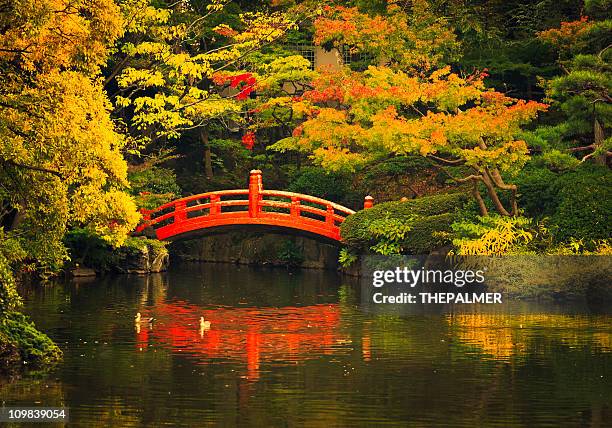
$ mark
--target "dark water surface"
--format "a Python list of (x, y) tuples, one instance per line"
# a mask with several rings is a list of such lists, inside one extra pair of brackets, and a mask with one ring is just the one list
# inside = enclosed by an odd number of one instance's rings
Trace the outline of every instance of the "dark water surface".
[[(48, 288), (36, 287), (26, 292), (26, 309), (38, 326), (59, 343), (65, 354), (64, 362), (50, 374), (30, 374), (14, 383), (0, 385), (0, 400), (8, 406), (69, 406), (71, 425), (87, 427), (130, 426), (278, 426), (282, 427), (427, 426), (498, 426), (597, 427), (612, 426), (612, 317), (579, 305), (564, 308), (523, 304), (523, 315), (480, 312), (446, 315), (408, 316), (374, 315), (360, 308), (356, 284), (333, 273), (313, 271), (296, 272), (207, 264), (176, 266), (171, 272), (148, 277), (125, 276), (77, 282)], [(132, 319), (136, 312), (157, 318), (153, 326), (136, 328)], [(201, 315), (212, 323), (210, 330), (200, 330), (198, 320)]]

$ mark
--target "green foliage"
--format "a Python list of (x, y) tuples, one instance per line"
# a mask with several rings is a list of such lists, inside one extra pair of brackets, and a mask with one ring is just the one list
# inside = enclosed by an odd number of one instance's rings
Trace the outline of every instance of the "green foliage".
[(612, 234), (612, 223), (609, 218), (612, 211), (612, 173), (605, 167), (585, 166), (569, 173), (561, 175), (553, 184), (552, 191), (556, 196), (557, 206), (554, 213), (550, 219), (550, 228), (556, 242), (563, 242), (568, 241), (572, 238), (582, 240), (586, 242), (609, 238)]
[(557, 199), (556, 192), (550, 187), (558, 177), (558, 175), (546, 168), (536, 167), (532, 161), (517, 177), (516, 180), (519, 191), (518, 201), (520, 206), (529, 217), (538, 218), (552, 215), (556, 209)]
[(13, 271), (16, 263), (21, 261), (25, 258), (26, 254), (18, 241), (5, 233), (0, 226), (0, 318), (2, 318), (6, 312), (14, 310), (19, 306), (21, 301), (16, 289)]
[(534, 158), (533, 161), (534, 165), (541, 166), (553, 171), (564, 171), (572, 169), (578, 166), (579, 162), (576, 158), (565, 152), (556, 149), (552, 149), (543, 153), (543, 154)]
[(101, 239), (87, 230), (83, 229), (75, 229), (66, 234), (65, 243), (69, 250), (72, 262), (89, 267), (99, 272), (108, 272), (116, 270), (120, 263), (127, 258), (138, 256), (145, 251), (147, 251), (154, 256), (166, 251), (166, 243), (161, 241), (139, 237), (128, 237), (122, 246), (114, 249)]
[(368, 226), (368, 230), (377, 243), (369, 248), (376, 253), (384, 255), (401, 254), (403, 250), (402, 244), (407, 234), (411, 230), (415, 217), (405, 217), (401, 221), (395, 218), (381, 218), (372, 220)]
[(387, 176), (392, 177), (405, 176), (408, 174), (417, 174), (431, 167), (431, 163), (426, 159), (420, 156), (398, 156), (372, 166), (368, 168), (364, 175), (364, 179), (367, 181), (372, 181), (381, 176)]
[[(554, 114), (553, 118), (561, 132), (562, 146), (577, 146), (576, 154), (585, 159), (592, 158), (603, 164), (611, 144), (605, 139), (612, 129), (612, 108), (610, 102), (610, 89), (612, 85), (612, 74), (610, 42), (612, 38), (612, 22), (607, 15), (600, 14), (602, 7), (609, 6), (610, 1), (590, 1), (586, 3), (587, 9), (593, 10), (596, 17), (602, 20), (593, 20), (593, 16), (586, 17), (570, 22), (562, 22), (558, 28), (552, 28), (538, 33), (538, 38), (550, 46), (558, 55), (557, 64), (563, 72), (542, 84), (546, 91), (547, 101), (551, 103)], [(555, 147), (552, 141), (550, 146)]]
[(181, 190), (176, 181), (176, 175), (174, 171), (170, 169), (158, 167), (152, 167), (146, 169), (130, 173), (128, 177), (131, 187), (131, 192), (134, 196), (137, 204), (140, 208), (152, 209), (177, 198), (181, 194)]
[(346, 174), (334, 172), (328, 172), (319, 167), (306, 167), (298, 171), (290, 181), (288, 187), (288, 191), (315, 196), (348, 206), (354, 207), (360, 203), (361, 195), (355, 190), (352, 177)]
[(161, 194), (166, 194), (171, 193), (177, 195), (181, 194), (181, 189), (176, 183), (176, 175), (174, 171), (170, 169), (158, 167), (152, 167), (144, 170), (130, 173), (128, 177), (131, 187), (131, 189), (134, 194), (138, 194), (142, 192), (147, 192)]
[(7, 312), (0, 320), (0, 340), (5, 340), (17, 347), (19, 349), (21, 360), (30, 365), (36, 367), (48, 367), (58, 362), (62, 357), (62, 352), (53, 342), (50, 338), (43, 333), (37, 330), (34, 325), (25, 315), (15, 312)]
[(353, 253), (348, 249), (343, 247), (340, 251), (338, 260), (341, 266), (347, 268), (345, 267), (350, 267), (351, 265), (357, 261), (358, 257), (357, 255)]
[(304, 261), (304, 255), (302, 249), (294, 241), (286, 239), (279, 250), (278, 255), (279, 260), (285, 263), (289, 267), (299, 267)]
[(563, 243), (568, 243), (572, 240), (583, 240), (591, 251), (594, 245), (588, 243), (607, 238), (612, 235), (612, 228), (609, 219), (612, 208), (612, 174), (607, 167), (587, 164), (583, 164), (572, 170), (561, 173), (555, 173), (546, 168), (537, 167), (535, 159), (516, 179), (520, 191), (519, 200), (520, 205), (528, 216), (538, 219), (547, 218), (548, 226), (556, 244)]
[(468, 198), (465, 194), (456, 193), (437, 195), (419, 198), (403, 202), (388, 202), (379, 204), (367, 210), (360, 211), (348, 217), (341, 226), (341, 233), (343, 241), (351, 248), (361, 251), (371, 249), (378, 252), (391, 254), (399, 252), (417, 254), (426, 253), (449, 243), (450, 227), (455, 218), (455, 212), (465, 204)]

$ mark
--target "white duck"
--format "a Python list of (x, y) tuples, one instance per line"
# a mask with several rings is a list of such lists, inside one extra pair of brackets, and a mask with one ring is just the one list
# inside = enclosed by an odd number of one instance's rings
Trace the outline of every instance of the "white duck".
[(199, 323), (201, 332), (202, 331), (206, 331), (209, 330), (211, 326), (211, 322), (210, 321), (206, 321), (205, 322), (204, 317), (200, 317)]
[(155, 319), (151, 317), (152, 318), (142, 318), (140, 312), (138, 312), (134, 318), (134, 320), (135, 324), (139, 324), (138, 325), (146, 323), (150, 325), (155, 321)]

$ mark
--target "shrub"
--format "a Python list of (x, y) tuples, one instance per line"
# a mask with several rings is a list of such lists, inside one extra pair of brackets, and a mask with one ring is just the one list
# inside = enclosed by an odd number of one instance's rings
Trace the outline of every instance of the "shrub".
[[(360, 211), (348, 217), (341, 226), (341, 234), (343, 241), (349, 246), (362, 251), (380, 243), (372, 229), (378, 225), (385, 224), (386, 219), (394, 219), (394, 230), (399, 231), (392, 236), (384, 232), (378, 233), (378, 238), (386, 236), (401, 247), (401, 252), (416, 254), (425, 253), (450, 243), (449, 238), (451, 230), (450, 226), (455, 218), (454, 213), (465, 204), (468, 198), (466, 194), (455, 193), (430, 196), (400, 202), (396, 201), (378, 204), (367, 210)], [(397, 224), (406, 226), (398, 229)]]
[(612, 210), (612, 174), (607, 167), (587, 164), (583, 164), (574, 170), (558, 174), (544, 168), (538, 168), (533, 164), (523, 170), (516, 180), (519, 190), (519, 204), (527, 216), (537, 219), (548, 217), (547, 223), (555, 243), (569, 243), (573, 241), (581, 241), (585, 243), (585, 250), (591, 251), (595, 248), (589, 243), (608, 238), (612, 235), (612, 226), (609, 220), (609, 214)]
[(162, 253), (167, 252), (165, 242), (152, 239), (145, 239), (141, 237), (128, 237), (125, 241), (123, 245), (117, 248), (112, 247), (96, 235), (84, 229), (74, 229), (66, 234), (65, 239), (65, 243), (68, 248), (73, 263), (80, 263), (99, 272), (103, 272), (116, 271), (123, 260), (138, 256), (145, 251), (144, 247), (148, 247), (148, 251), (152, 258)]
[(557, 179), (552, 186), (552, 190), (557, 196), (559, 202), (554, 214), (550, 219), (551, 232), (557, 242), (567, 242), (572, 238), (590, 242), (609, 238), (612, 234), (612, 223), (609, 216), (612, 211), (612, 173), (605, 167), (590, 166), (586, 165), (569, 173), (564, 174)]
[(453, 230), (457, 236), (453, 241), (459, 255), (501, 255), (510, 254), (519, 250), (532, 241), (534, 235), (529, 229), (532, 225), (531, 219), (520, 217), (505, 217), (498, 215), (491, 215), (484, 217), (479, 217), (477, 222), (457, 222), (452, 225)]
[(362, 200), (360, 194), (354, 190), (353, 182), (351, 177), (347, 175), (339, 173), (327, 173), (321, 168), (311, 167), (307, 167), (301, 169), (291, 181), (287, 189), (292, 192), (301, 193), (318, 197), (352, 207), (358, 206)]
[(518, 201), (520, 208), (524, 210), (527, 216), (537, 218), (553, 214), (558, 203), (556, 194), (552, 188), (552, 185), (559, 176), (546, 168), (540, 168), (530, 165), (523, 170), (515, 180), (519, 192)]
[(303, 263), (305, 258), (302, 250), (294, 241), (290, 240), (286, 240), (283, 244), (279, 250), (278, 255), (278, 259), (284, 263), (289, 267), (298, 267)]
[(0, 321), (0, 338), (18, 349), (22, 360), (34, 366), (40, 367), (53, 365), (61, 359), (62, 355), (61, 351), (48, 336), (36, 329), (34, 325), (25, 315), (15, 312), (8, 312)]

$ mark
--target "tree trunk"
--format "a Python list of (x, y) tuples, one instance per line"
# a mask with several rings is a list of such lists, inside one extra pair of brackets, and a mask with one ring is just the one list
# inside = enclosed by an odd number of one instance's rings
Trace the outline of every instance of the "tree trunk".
[(478, 182), (473, 182), (473, 184), (472, 193), (478, 204), (480, 213), (483, 217), (488, 215), (488, 210), (482, 197), (478, 188)]
[[(605, 136), (603, 128), (596, 118), (594, 121), (594, 150), (600, 149), (605, 140)], [(601, 154), (595, 157), (595, 161), (597, 164), (606, 165), (607, 155), (605, 150)]]
[(482, 174), (483, 182), (490, 197), (498, 213), (504, 216), (510, 216), (511, 214), (505, 208), (500, 200), (496, 190), (493, 181), (489, 177), (488, 173), (485, 170)]
[(209, 180), (213, 178), (212, 157), (209, 141), (209, 133), (207, 128), (202, 128), (200, 134), (201, 141), (203, 145), (204, 149), (204, 170), (206, 178)]

